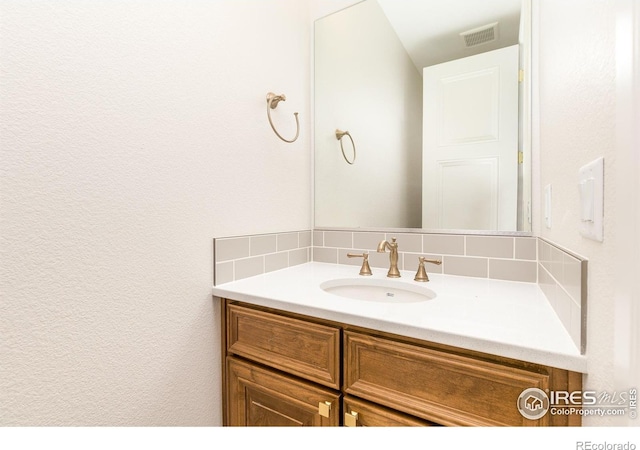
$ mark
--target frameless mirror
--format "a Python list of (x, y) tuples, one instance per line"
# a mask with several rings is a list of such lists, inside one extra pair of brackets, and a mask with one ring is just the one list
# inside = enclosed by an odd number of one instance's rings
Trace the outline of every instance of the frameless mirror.
[(530, 5), (529, 0), (495, 0), (478, 2), (474, 0), (366, 0), (315, 21), (314, 100), (315, 133), (314, 148), (314, 220), (316, 228), (377, 228), (502, 232), (530, 232), (531, 185), (530, 154)]

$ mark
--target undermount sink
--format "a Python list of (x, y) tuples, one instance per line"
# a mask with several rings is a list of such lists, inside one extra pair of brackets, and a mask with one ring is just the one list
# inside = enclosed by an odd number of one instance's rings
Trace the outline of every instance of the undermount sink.
[(339, 296), (359, 300), (363, 300), (375, 302), (394, 303), (407, 303), (427, 301), (436, 297), (436, 293), (430, 289), (423, 286), (406, 283), (391, 279), (351, 278), (345, 279), (338, 279), (326, 281), (320, 284), (320, 288), (327, 292)]

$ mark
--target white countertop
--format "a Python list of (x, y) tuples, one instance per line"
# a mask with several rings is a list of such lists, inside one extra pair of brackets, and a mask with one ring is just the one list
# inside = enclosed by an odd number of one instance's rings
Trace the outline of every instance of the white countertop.
[[(321, 283), (329, 280), (348, 278), (358, 279), (359, 266), (343, 265), (312, 262), (212, 287), (213, 295), (263, 306), (392, 333), (400, 335), (579, 372), (587, 373), (587, 359), (579, 351), (537, 284), (437, 274), (429, 273), (429, 283), (416, 283), (413, 272), (401, 271), (402, 277), (396, 281), (428, 287), (438, 295), (429, 301), (409, 303), (376, 302), (346, 298), (328, 293), (320, 288)], [(386, 279), (386, 270), (373, 268), (374, 275), (368, 279)]]

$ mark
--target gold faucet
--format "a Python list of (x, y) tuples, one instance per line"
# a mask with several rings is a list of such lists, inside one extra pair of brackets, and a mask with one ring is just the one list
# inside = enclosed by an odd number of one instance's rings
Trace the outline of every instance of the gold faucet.
[(363, 258), (363, 262), (359, 275), (364, 276), (371, 276), (372, 274), (368, 260), (368, 256), (369, 256), (368, 252), (363, 252), (365, 253), (359, 254), (347, 253), (347, 257), (350, 258), (357, 257), (361, 257)]
[(387, 247), (390, 253), (390, 267), (386, 277), (394, 278), (398, 278), (401, 276), (398, 267), (398, 245), (395, 236), (390, 244), (387, 240), (383, 240), (379, 243), (377, 248), (377, 252), (382, 253), (386, 252)]
[(417, 259), (419, 259), (419, 264), (417, 272), (414, 280), (420, 282), (428, 282), (429, 280), (424, 264), (426, 262), (438, 265), (442, 264), (442, 260), (429, 259), (425, 259), (427, 258), (421, 256)]

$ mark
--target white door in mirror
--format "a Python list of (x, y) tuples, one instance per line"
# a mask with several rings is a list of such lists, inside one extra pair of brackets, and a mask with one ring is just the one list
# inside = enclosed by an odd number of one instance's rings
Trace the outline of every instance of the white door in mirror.
[(424, 68), (423, 115), (423, 227), (434, 229), (476, 229), (517, 230), (518, 147), (518, 46), (516, 45)]

